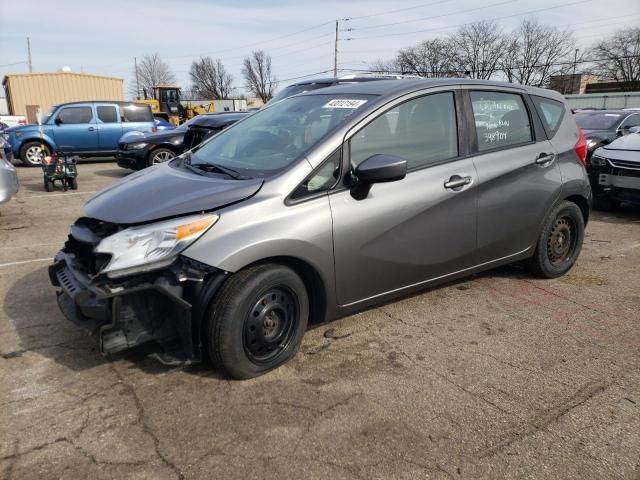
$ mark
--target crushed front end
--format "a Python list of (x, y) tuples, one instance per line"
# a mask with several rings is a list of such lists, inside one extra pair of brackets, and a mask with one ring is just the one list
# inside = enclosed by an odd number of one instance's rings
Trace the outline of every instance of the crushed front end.
[(57, 254), (49, 272), (52, 284), (58, 288), (57, 300), (61, 310), (67, 318), (97, 338), (101, 353), (108, 355), (147, 343), (155, 344), (156, 357), (166, 364), (188, 364), (200, 361), (203, 353), (201, 333), (206, 307), (226, 277), (226, 273), (177, 254), (169, 258), (157, 268), (130, 269), (114, 277), (106, 273), (113, 259), (110, 254), (100, 252), (98, 247), (105, 239), (122, 231), (127, 227), (84, 217), (74, 224), (63, 249)]

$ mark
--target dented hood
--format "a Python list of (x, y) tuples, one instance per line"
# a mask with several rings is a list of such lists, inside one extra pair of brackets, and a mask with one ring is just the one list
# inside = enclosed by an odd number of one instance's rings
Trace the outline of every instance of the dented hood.
[(176, 162), (170, 162), (146, 169), (130, 175), (102, 190), (88, 200), (84, 206), (86, 216), (111, 223), (124, 224), (138, 224), (191, 213), (213, 210), (251, 197), (258, 191), (263, 183), (262, 179), (233, 180), (227, 177), (202, 176), (190, 171), (171, 166)]

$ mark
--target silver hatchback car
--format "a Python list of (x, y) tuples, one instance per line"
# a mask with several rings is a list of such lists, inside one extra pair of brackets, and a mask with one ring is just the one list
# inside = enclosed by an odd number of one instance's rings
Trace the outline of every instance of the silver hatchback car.
[(552, 279), (569, 271), (579, 254), (593, 198), (585, 169), (586, 142), (561, 95), (551, 91), (502, 83), (456, 79), (415, 80), (389, 80), (326, 88), (293, 96), (262, 109), (176, 159), (129, 176), (97, 194), (85, 204), (85, 216), (77, 220), (49, 272), (63, 314), (98, 337), (101, 351), (107, 355), (148, 342), (156, 343), (160, 360), (175, 364), (197, 362), (208, 354), (219, 369), (232, 378), (249, 378), (271, 370), (295, 356), (308, 325), (325, 322), (387, 300), (503, 264), (524, 261), (534, 274)]

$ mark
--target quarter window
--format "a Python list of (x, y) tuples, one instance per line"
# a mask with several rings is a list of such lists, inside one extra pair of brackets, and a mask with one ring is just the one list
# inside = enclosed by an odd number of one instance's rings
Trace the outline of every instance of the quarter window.
[(103, 123), (117, 123), (118, 121), (116, 107), (114, 106), (97, 106), (97, 115), (99, 120)]
[(341, 152), (341, 148), (339, 148), (318, 168), (301, 184), (297, 188), (291, 195), (291, 200), (297, 200), (304, 197), (329, 190), (338, 180), (340, 172)]
[(91, 107), (67, 107), (61, 110), (57, 117), (61, 124), (78, 124), (87, 123), (91, 122), (92, 118), (92, 111)]
[(127, 105), (122, 108), (124, 122), (153, 122), (153, 116), (150, 109), (147, 105)]
[(530, 96), (542, 120), (549, 137), (553, 137), (558, 129), (565, 110), (564, 106), (561, 102), (538, 96)]
[(457, 125), (453, 92), (445, 92), (421, 97), (408, 101), (382, 114), (354, 135), (350, 141), (351, 162), (354, 167), (370, 156), (377, 154), (389, 154), (406, 159), (410, 170), (418, 168), (456, 157), (458, 153)]
[(483, 151), (530, 142), (532, 138), (529, 116), (521, 96), (517, 94), (498, 92), (470, 91), (479, 151)]

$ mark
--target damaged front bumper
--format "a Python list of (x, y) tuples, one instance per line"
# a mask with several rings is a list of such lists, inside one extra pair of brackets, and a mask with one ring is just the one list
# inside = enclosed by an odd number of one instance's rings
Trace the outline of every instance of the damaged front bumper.
[(201, 361), (203, 353), (203, 345), (201, 333), (207, 306), (226, 277), (227, 273), (180, 256), (171, 266), (159, 271), (132, 276), (116, 281), (100, 276), (92, 277), (84, 272), (75, 262), (74, 255), (61, 250), (49, 268), (50, 281), (58, 288), (57, 295), (58, 304), (65, 317), (97, 338), (101, 353), (105, 355), (113, 354), (140, 345), (152, 342), (158, 347), (155, 356), (162, 362), (168, 364), (189, 364)]

